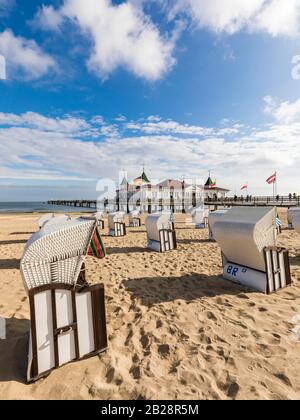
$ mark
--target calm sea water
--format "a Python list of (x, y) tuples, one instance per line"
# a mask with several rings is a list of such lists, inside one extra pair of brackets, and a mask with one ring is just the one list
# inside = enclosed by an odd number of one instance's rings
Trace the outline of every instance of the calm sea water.
[(89, 213), (93, 212), (93, 209), (88, 209), (71, 207), (59, 206), (53, 206), (43, 202), (0, 202), (0, 214), (7, 213), (22, 213), (43, 212), (47, 213), (49, 212), (53, 213), (58, 212), (70, 213), (75, 212), (85, 212)]

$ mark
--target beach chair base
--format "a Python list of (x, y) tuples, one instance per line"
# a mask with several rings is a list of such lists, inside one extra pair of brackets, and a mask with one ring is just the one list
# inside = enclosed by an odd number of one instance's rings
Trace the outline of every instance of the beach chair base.
[(125, 223), (121, 223), (118, 222), (114, 223), (114, 229), (110, 229), (109, 234), (110, 236), (115, 237), (121, 237), (126, 236), (126, 227)]
[(269, 247), (264, 249), (266, 266), (266, 272), (260, 271), (231, 262), (227, 261), (226, 257), (223, 254), (223, 266), (224, 278), (231, 281), (245, 286), (262, 293), (271, 294), (292, 284), (288, 251), (283, 248), (273, 247)]
[(171, 229), (164, 229), (159, 231), (160, 241), (150, 240), (148, 240), (148, 248), (154, 251), (163, 253), (169, 251), (177, 249), (177, 246), (176, 231)]
[(139, 218), (133, 218), (131, 222), (130, 221), (129, 226), (134, 228), (139, 227), (141, 227), (141, 219)]
[(29, 295), (31, 318), (31, 327), (29, 348), (27, 380), (31, 382), (48, 375), (51, 371), (65, 364), (94, 356), (106, 350), (107, 346), (107, 337), (104, 292), (104, 286), (99, 284), (92, 286), (86, 284), (78, 288), (64, 284), (53, 283), (30, 290)]

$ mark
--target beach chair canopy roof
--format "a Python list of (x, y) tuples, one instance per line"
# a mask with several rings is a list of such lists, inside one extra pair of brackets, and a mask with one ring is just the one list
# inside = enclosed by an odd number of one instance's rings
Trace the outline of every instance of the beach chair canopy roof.
[(132, 217), (139, 217), (141, 213), (139, 209), (137, 209), (132, 211), (131, 210), (130, 215)]
[(68, 220), (49, 226), (48, 224), (42, 229), (33, 235), (26, 244), (23, 256), (21, 260), (21, 270), (26, 290), (54, 282), (64, 283), (72, 285), (76, 283), (90, 243), (93, 234), (96, 228), (96, 220), (87, 220), (78, 219), (74, 220)]
[(208, 217), (209, 221), (209, 225), (212, 231), (215, 223), (217, 221), (221, 218), (230, 210), (226, 209), (228, 210), (223, 209), (225, 210), (219, 210), (212, 212), (210, 212)]
[(208, 217), (209, 215), (209, 209), (202, 207), (198, 207), (194, 209), (191, 212), (193, 222), (197, 224), (201, 224), (204, 223), (204, 218)]
[(97, 212), (92, 215), (92, 217), (96, 218), (96, 220), (100, 221), (101, 219), (102, 221), (104, 213), (102, 210), (101, 212)]
[(147, 235), (149, 240), (160, 241), (160, 238), (159, 231), (165, 229), (170, 229), (172, 226), (172, 213), (170, 212), (158, 212), (160, 213), (156, 213), (149, 215), (146, 219), (145, 224), (147, 232)]
[(295, 207), (297, 208), (290, 208), (287, 213), (287, 219), (289, 224), (293, 224), (293, 220), (296, 215), (299, 214), (300, 214), (300, 207)]
[(265, 266), (264, 247), (276, 246), (276, 232), (275, 227), (277, 211), (276, 208), (251, 208), (237, 207), (230, 210), (214, 223), (213, 230), (213, 234), (227, 260), (234, 263), (261, 271), (265, 272)]
[(50, 220), (55, 217), (54, 213), (49, 213), (44, 215), (40, 218), (38, 223), (40, 228), (42, 228), (44, 224), (48, 222)]
[(299, 233), (300, 235), (300, 212), (296, 214), (293, 219), (293, 225), (294, 227), (298, 234)]
[(53, 215), (55, 216), (51, 218), (43, 224), (42, 229), (51, 229), (52, 225), (53, 226), (59, 225), (71, 220), (71, 216), (67, 215)]

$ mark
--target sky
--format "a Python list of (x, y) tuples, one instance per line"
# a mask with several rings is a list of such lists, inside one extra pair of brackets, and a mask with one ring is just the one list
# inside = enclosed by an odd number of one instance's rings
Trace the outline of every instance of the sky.
[(129, 179), (139, 176), (144, 165), (148, 176), (153, 179), (177, 178), (206, 179), (210, 170), (217, 184), (239, 194), (242, 185), (248, 182), (250, 194), (272, 194), (272, 189), (265, 180), (277, 170), (278, 176), (278, 190), (279, 194), (300, 193), (300, 0), (118, 0), (30, 0), (0, 0), (0, 201), (44, 201), (50, 199), (95, 199), (99, 194), (99, 179), (119, 180), (119, 171), (127, 171)]

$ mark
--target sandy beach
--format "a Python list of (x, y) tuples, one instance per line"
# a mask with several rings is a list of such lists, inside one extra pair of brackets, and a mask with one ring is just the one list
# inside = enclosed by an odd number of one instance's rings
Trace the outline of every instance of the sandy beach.
[(294, 285), (271, 296), (255, 293), (222, 279), (220, 251), (218, 244), (208, 241), (208, 230), (195, 230), (184, 223), (186, 216), (177, 216), (178, 251), (162, 254), (147, 251), (145, 226), (135, 229), (129, 228), (126, 238), (109, 238), (105, 229), (103, 238), (108, 254), (106, 259), (99, 261), (89, 256), (87, 266), (88, 280), (94, 283), (101, 282), (105, 283), (109, 348), (106, 353), (88, 360), (64, 366), (34, 384), (27, 385), (25, 377), (29, 326), (29, 306), (19, 270), (19, 264), (26, 241), (38, 228), (39, 215), (0, 215), (0, 316), (6, 320), (7, 338), (0, 340), (0, 399), (7, 399), (300, 399), (300, 339), (291, 331), (295, 326), (292, 321), (298, 314), (300, 323), (300, 235), (286, 229), (286, 218), (282, 211), (285, 227), (278, 243), (289, 249)]

